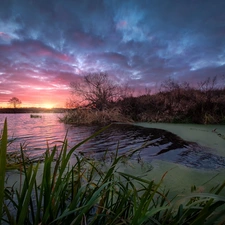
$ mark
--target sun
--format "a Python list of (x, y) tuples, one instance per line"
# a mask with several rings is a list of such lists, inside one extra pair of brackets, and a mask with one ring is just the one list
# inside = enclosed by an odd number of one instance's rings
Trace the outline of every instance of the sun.
[(50, 109), (54, 108), (53, 104), (49, 103), (45, 103), (44, 105), (43, 103), (43, 108)]

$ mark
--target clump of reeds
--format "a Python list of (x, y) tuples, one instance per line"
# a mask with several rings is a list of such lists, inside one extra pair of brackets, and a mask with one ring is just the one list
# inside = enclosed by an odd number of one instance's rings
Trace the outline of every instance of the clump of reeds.
[[(6, 170), (20, 169), (22, 165), (23, 164), (21, 155), (21, 151), (23, 151), (24, 157), (24, 159), (26, 163), (27, 164), (35, 162), (38, 160), (39, 162), (41, 159), (41, 157), (35, 158), (30, 158), (29, 155), (24, 152), (24, 148), (27, 146), (24, 144), (20, 144), (20, 150), (18, 151), (11, 151), (7, 152), (6, 157)], [(3, 134), (1, 138), (0, 136), (0, 142), (4, 143), (4, 141), (6, 141), (6, 148), (7, 148), (17, 139), (13, 138), (9, 138), (11, 139), (4, 140), (4, 136)]]
[(209, 78), (198, 87), (192, 87), (187, 82), (183, 83), (170, 79), (163, 83), (160, 91), (150, 95), (149, 93), (135, 97), (127, 97), (117, 102), (116, 105), (121, 108), (122, 113), (129, 116), (136, 121), (147, 122), (166, 122), (210, 124), (225, 124), (225, 118), (224, 114), (225, 108), (225, 88), (223, 87), (224, 81), (217, 85), (215, 77), (213, 78)]
[[(150, 224), (212, 224), (216, 221), (221, 224), (224, 222), (223, 216), (225, 212), (225, 208), (218, 208), (225, 204), (225, 196), (219, 195), (225, 186), (225, 182), (221, 185), (213, 189), (211, 193), (195, 193), (171, 200), (168, 196), (169, 191), (164, 191), (162, 187), (163, 176), (159, 183), (136, 176), (134, 171), (133, 175), (119, 171), (119, 164), (123, 156), (116, 155), (107, 168), (103, 170), (102, 163), (79, 156), (76, 152), (77, 148), (84, 143), (95, 136), (101, 131), (84, 140), (69, 150), (66, 138), (61, 149), (55, 147), (46, 151), (43, 170), (40, 175), (39, 168), (40, 162), (34, 163), (27, 165), (22, 151), (21, 156), (23, 167), (23, 179), (20, 190), (15, 187), (4, 188), (4, 180), (6, 160), (7, 140), (7, 123), (5, 123), (4, 130), (1, 142), (0, 154), (1, 158), (0, 171), (0, 219), (6, 224), (32, 224), (36, 225), (41, 224), (96, 224), (100, 225), (115, 224), (131, 224), (135, 225)], [(72, 156), (77, 160), (72, 164), (71, 162)], [(37, 177), (41, 178), (39, 183)]]
[[(3, 206), (4, 202), (4, 189), (5, 177), (6, 165), (6, 161), (7, 143), (7, 120), (5, 120), (4, 125), (3, 131), (2, 134), (0, 141), (0, 220), (1, 218), (2, 219)], [(0, 225), (1, 223), (1, 219), (0, 221)]]
[(93, 125), (100, 124), (104, 125), (109, 124), (112, 122), (132, 122), (132, 120), (128, 117), (122, 114), (119, 108), (114, 108), (102, 110), (102, 111), (95, 109), (78, 108), (74, 110), (67, 112), (64, 116), (64, 117), (60, 119), (62, 122), (80, 125)]

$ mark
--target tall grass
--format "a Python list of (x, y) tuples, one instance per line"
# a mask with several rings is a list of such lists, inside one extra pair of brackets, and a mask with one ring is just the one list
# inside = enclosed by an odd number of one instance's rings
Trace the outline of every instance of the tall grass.
[(67, 123), (73, 124), (84, 125), (106, 124), (110, 124), (112, 121), (117, 122), (130, 122), (134, 121), (132, 120), (127, 116), (124, 116), (119, 108), (115, 108), (107, 109), (100, 111), (96, 109), (89, 109), (77, 108), (77, 109), (67, 112), (64, 116), (64, 117), (60, 119), (62, 122)]
[[(211, 190), (211, 193), (193, 193), (187, 196), (177, 197), (174, 199), (169, 199), (169, 191), (163, 190), (162, 185), (164, 175), (159, 183), (139, 177), (134, 174), (124, 173), (119, 170), (123, 156), (116, 155), (106, 166), (104, 162), (100, 162), (80, 156), (76, 153), (78, 147), (101, 132), (100, 131), (68, 150), (68, 144), (65, 137), (63, 145), (59, 150), (56, 145), (53, 149), (47, 148), (43, 165), (43, 170), (39, 170), (41, 161), (27, 165), (23, 152), (21, 147), (21, 155), (23, 178), (21, 181), (22, 188), (11, 187), (4, 189), (4, 176), (1, 185), (1, 212), (3, 212), (1, 219), (5, 224), (32, 224), (36, 225), (41, 224), (92, 224), (90, 225), (125, 224), (137, 225), (147, 224), (213, 224), (216, 220), (218, 224), (222, 224), (225, 220), (223, 216), (225, 213), (225, 196), (220, 194), (224, 188), (225, 182)], [(5, 123), (2, 140), (7, 140), (7, 123)], [(6, 146), (4, 143), (4, 157), (6, 157)], [(1, 162), (1, 170), (5, 166)]]
[[(2, 218), (2, 209), (4, 202), (4, 187), (5, 177), (6, 165), (6, 161), (7, 143), (7, 120), (5, 120), (2, 135), (0, 142), (0, 218)], [(1, 225), (1, 221), (0, 219), (0, 223)]]

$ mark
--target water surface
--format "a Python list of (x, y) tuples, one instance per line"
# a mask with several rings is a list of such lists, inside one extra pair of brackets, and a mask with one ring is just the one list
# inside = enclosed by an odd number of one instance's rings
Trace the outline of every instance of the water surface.
[[(161, 160), (183, 165), (194, 168), (201, 169), (218, 169), (225, 168), (225, 157), (215, 154), (216, 149), (209, 147), (200, 145), (194, 142), (192, 142), (190, 138), (188, 141), (181, 138), (177, 135), (164, 129), (144, 127), (142, 126), (134, 126), (130, 124), (113, 124), (112, 126), (82, 146), (77, 150), (83, 154), (91, 155), (100, 159), (107, 153), (112, 155), (116, 153), (117, 147), (119, 155), (120, 154), (128, 155), (128, 153), (135, 152), (133, 159), (140, 161), (150, 162), (153, 160)], [(51, 147), (55, 145), (60, 146), (66, 135), (70, 146), (71, 147), (88, 137), (100, 129), (100, 127), (94, 126), (77, 126), (60, 123), (59, 118), (62, 114), (50, 114), (40, 114), (42, 118), (30, 118), (30, 114), (0, 114), (0, 125), (2, 130), (5, 117), (7, 117), (8, 123), (8, 135), (10, 139), (15, 138), (15, 141), (9, 147), (9, 151), (14, 151), (19, 149), (21, 143), (25, 152), (32, 157), (40, 156), (45, 152), (47, 144)], [(138, 147), (139, 151), (135, 151)]]

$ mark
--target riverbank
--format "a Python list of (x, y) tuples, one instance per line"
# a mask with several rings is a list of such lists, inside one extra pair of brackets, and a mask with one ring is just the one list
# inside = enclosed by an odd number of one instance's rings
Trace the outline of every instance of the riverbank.
[(197, 89), (175, 85), (175, 86), (152, 95), (148, 94), (135, 97), (133, 96), (125, 97), (114, 102), (109, 102), (106, 108), (100, 110), (94, 105), (89, 105), (89, 107), (80, 108), (72, 110), (65, 117), (62, 121), (66, 123), (74, 123), (78, 125), (80, 124), (86, 123), (86, 125), (95, 123), (104, 124), (110, 123), (111, 121), (124, 122), (128, 121), (172, 123), (217, 124), (225, 124), (225, 88), (221, 89), (217, 89), (212, 87), (204, 89)]
[(211, 124), (204, 125), (200, 124), (186, 124), (164, 123), (151, 123), (141, 122), (137, 122), (132, 124), (143, 127), (152, 128), (156, 128), (166, 130), (173, 133), (177, 135), (185, 141), (194, 142), (204, 147), (213, 149), (215, 151), (212, 153), (225, 157), (225, 125)]
[(67, 111), (67, 109), (61, 108), (51, 108), (53, 109), (41, 108), (32, 107), (30, 108), (0, 108), (0, 113), (8, 114), (9, 112), (9, 114), (14, 113), (63, 113)]
[[(190, 190), (190, 183), (196, 187), (199, 192), (205, 192), (210, 190), (214, 185), (218, 185), (224, 179), (225, 175), (225, 169), (205, 170), (201, 170), (193, 168), (189, 168), (185, 166), (179, 164), (158, 160), (153, 160), (151, 163), (152, 167), (152, 171), (148, 175), (148, 177), (151, 173), (151, 178), (158, 180), (158, 177), (161, 177), (167, 170), (168, 172), (164, 179), (163, 183), (165, 187), (170, 188), (172, 196), (178, 193), (182, 195), (187, 194)], [(175, 134), (184, 140), (189, 142), (193, 142), (198, 144), (205, 148), (209, 154), (214, 154), (225, 158), (225, 125), (210, 125), (188, 124), (157, 123), (152, 123), (140, 122), (138, 123), (133, 123), (133, 125), (138, 126), (149, 128), (153, 128), (162, 129), (171, 132)]]

